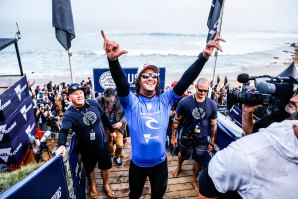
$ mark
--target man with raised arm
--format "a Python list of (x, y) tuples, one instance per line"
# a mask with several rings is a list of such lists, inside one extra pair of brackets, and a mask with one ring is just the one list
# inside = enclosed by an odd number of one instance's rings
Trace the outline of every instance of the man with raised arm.
[(148, 175), (151, 185), (151, 199), (162, 199), (167, 187), (168, 171), (166, 154), (165, 150), (166, 136), (171, 107), (175, 101), (179, 99), (192, 82), (197, 78), (206, 62), (213, 51), (216, 48), (222, 51), (218, 41), (225, 41), (218, 37), (214, 40), (207, 43), (206, 47), (191, 66), (185, 71), (182, 77), (174, 87), (161, 94), (159, 88), (159, 68), (154, 65), (146, 64), (139, 67), (137, 72), (136, 87), (136, 95), (129, 90), (129, 85), (127, 81), (118, 59), (122, 55), (128, 53), (126, 50), (120, 50), (118, 43), (107, 39), (103, 31), (101, 31), (104, 41), (104, 49), (106, 52), (109, 64), (110, 72), (118, 90), (117, 95), (125, 113), (131, 138), (132, 148), (132, 153), (129, 171), (129, 186), (130, 190), (129, 199), (137, 199), (141, 197), (143, 188)]

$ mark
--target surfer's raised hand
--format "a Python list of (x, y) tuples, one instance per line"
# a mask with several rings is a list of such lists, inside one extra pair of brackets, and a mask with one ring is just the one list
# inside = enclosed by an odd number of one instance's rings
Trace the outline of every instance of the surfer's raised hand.
[(125, 50), (120, 51), (119, 46), (119, 44), (114, 41), (111, 41), (107, 39), (103, 30), (101, 30), (101, 34), (104, 40), (104, 44), (103, 48), (106, 52), (107, 55), (110, 60), (115, 60), (119, 57), (124, 54), (126, 54), (129, 52)]
[(218, 33), (216, 37), (214, 40), (209, 41), (206, 45), (205, 49), (203, 51), (203, 55), (205, 58), (209, 58), (212, 54), (214, 49), (215, 48), (221, 51), (222, 53), (222, 49), (219, 43), (219, 41), (221, 41), (225, 42), (225, 40), (219, 37)]

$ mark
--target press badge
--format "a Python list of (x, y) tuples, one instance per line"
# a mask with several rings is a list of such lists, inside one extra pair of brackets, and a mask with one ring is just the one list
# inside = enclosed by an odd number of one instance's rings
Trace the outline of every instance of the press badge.
[(200, 134), (201, 130), (201, 126), (202, 125), (198, 124), (195, 126), (194, 133), (199, 134)]
[(95, 140), (95, 132), (92, 130), (90, 134), (90, 140)]

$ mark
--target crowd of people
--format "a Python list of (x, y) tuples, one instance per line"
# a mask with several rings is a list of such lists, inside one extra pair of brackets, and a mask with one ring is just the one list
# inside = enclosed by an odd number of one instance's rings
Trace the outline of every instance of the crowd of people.
[[(97, 164), (103, 180), (103, 189), (110, 198), (115, 195), (109, 184), (109, 173), (113, 162), (118, 167), (122, 167), (123, 149), (127, 137), (130, 136), (132, 146), (131, 159), (129, 169), (129, 198), (141, 198), (147, 176), (151, 186), (151, 198), (156, 199), (163, 197), (167, 188), (168, 172), (166, 148), (170, 149), (173, 155), (178, 155), (178, 164), (171, 174), (176, 177), (181, 173), (183, 161), (192, 157), (194, 163), (191, 184), (197, 192), (200, 199), (213, 198), (293, 198), (297, 195), (297, 191), (289, 181), (293, 182), (298, 176), (297, 170), (298, 158), (297, 148), (298, 142), (297, 118), (298, 112), (298, 94), (293, 96), (281, 115), (265, 115), (263, 120), (255, 121), (252, 113), (262, 105), (242, 105), (242, 120), (243, 130), (247, 136), (236, 141), (221, 151), (215, 152), (214, 148), (217, 131), (217, 121), (218, 107), (227, 105), (227, 94), (228, 82), (226, 77), (222, 88), (218, 77), (216, 83), (210, 82), (205, 78), (200, 78), (194, 83), (204, 65), (215, 48), (221, 50), (219, 41), (225, 41), (219, 37), (207, 43), (205, 48), (195, 61), (184, 73), (179, 81), (174, 82), (163, 91), (159, 91), (159, 67), (147, 63), (138, 68), (135, 86), (135, 94), (131, 92), (118, 58), (128, 52), (119, 48), (119, 44), (108, 39), (102, 30), (102, 35), (110, 71), (117, 89), (108, 88), (95, 99), (91, 78), (86, 81), (65, 85), (52, 86), (50, 82), (42, 88), (38, 86), (32, 92), (34, 102), (37, 126), (42, 131), (49, 129), (59, 133), (57, 154), (66, 154), (66, 139), (72, 129), (77, 134), (78, 146), (90, 185), (89, 196), (97, 199), (98, 193), (96, 189), (94, 168)], [(216, 153), (208, 164), (204, 164), (204, 156), (208, 153)], [(57, 129), (51, 124), (51, 120), (56, 121)], [(198, 183), (197, 179), (200, 171), (204, 166)], [(167, 142), (167, 136), (171, 141)]]

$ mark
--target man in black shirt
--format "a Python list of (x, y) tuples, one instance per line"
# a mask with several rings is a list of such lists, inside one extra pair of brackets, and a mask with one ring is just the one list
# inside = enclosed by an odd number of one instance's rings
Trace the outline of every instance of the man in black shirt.
[(59, 133), (58, 142), (59, 147), (56, 152), (58, 154), (62, 153), (65, 157), (66, 149), (65, 144), (70, 128), (77, 134), (78, 146), (78, 151), (81, 155), (82, 160), (90, 185), (90, 190), (89, 194), (90, 198), (97, 198), (98, 194), (96, 190), (95, 177), (94, 169), (97, 163), (99, 168), (101, 171), (101, 175), (103, 179), (103, 186), (104, 190), (109, 197), (112, 197), (114, 193), (110, 188), (108, 184), (109, 176), (109, 170), (112, 166), (108, 142), (104, 129), (104, 126), (110, 130), (112, 139), (115, 139), (116, 134), (106, 115), (100, 107), (96, 100), (85, 100), (85, 92), (84, 94), (85, 87), (75, 82), (68, 87), (68, 95), (73, 105), (67, 109), (62, 119), (61, 129)]

